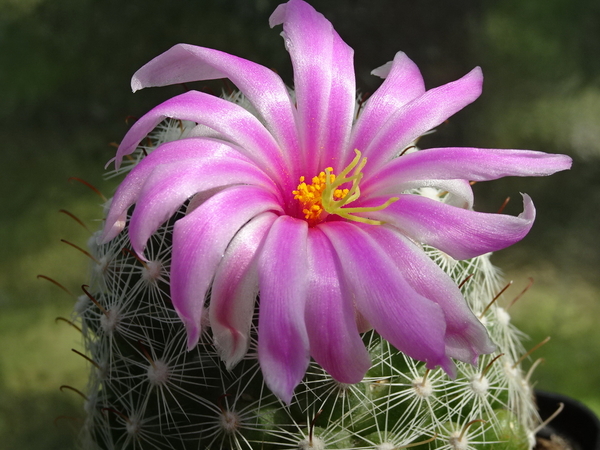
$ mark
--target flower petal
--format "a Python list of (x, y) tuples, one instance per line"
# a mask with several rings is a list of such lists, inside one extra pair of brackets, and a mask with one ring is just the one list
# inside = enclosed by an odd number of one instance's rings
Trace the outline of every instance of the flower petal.
[(303, 378), (309, 363), (309, 344), (304, 316), (307, 289), (306, 260), (308, 226), (305, 221), (282, 215), (273, 224), (265, 240), (258, 262), (260, 294), (258, 344), (258, 358), (267, 385), (272, 392), (289, 405), (295, 388)]
[(334, 378), (340, 382), (351, 384), (360, 382), (370, 367), (370, 356), (363, 343), (358, 331), (351, 293), (346, 291), (347, 286), (340, 284), (340, 271), (334, 249), (319, 227), (309, 228), (308, 241), (308, 290), (305, 316), (312, 357)]
[(188, 348), (193, 348), (198, 342), (200, 335), (200, 326), (206, 295), (219, 264), (227, 247), (240, 228), (255, 216), (267, 211), (281, 212), (279, 205), (273, 195), (261, 188), (250, 186), (233, 186), (216, 194), (183, 218), (177, 221), (174, 226), (171, 271), (171, 296), (173, 305), (186, 327), (188, 335)]
[(196, 91), (190, 91), (163, 102), (136, 121), (123, 139), (117, 151), (115, 166), (119, 167), (123, 157), (133, 152), (141, 140), (163, 120), (168, 117), (183, 120), (189, 120), (212, 128), (240, 147), (244, 154), (262, 168), (277, 182), (283, 187), (282, 192), (292, 191), (293, 187), (288, 177), (283, 176), (286, 172), (286, 165), (280, 149), (272, 136), (256, 117), (240, 106), (217, 97)]
[(353, 61), (353, 50), (345, 44), (333, 28), (330, 22), (321, 14), (315, 11), (313, 7), (302, 1), (292, 0), (278, 6), (270, 18), (271, 27), (283, 24), (286, 47), (290, 54), (294, 70), (294, 81), (295, 95), (298, 113), (298, 127), (304, 158), (303, 173), (316, 173), (332, 163), (347, 146), (355, 108), (355, 79)]
[(478, 355), (494, 352), (495, 348), (490, 339), (485, 328), (469, 308), (456, 283), (436, 264), (427, 256), (420, 247), (393, 229), (387, 226), (381, 226), (372, 228), (369, 233), (380, 243), (382, 249), (386, 251), (406, 280), (419, 294), (437, 303), (443, 310), (446, 323), (446, 353), (450, 356), (465, 362), (475, 364)]
[(363, 149), (359, 148), (369, 160), (364, 170), (365, 179), (379, 169), (381, 165), (395, 157), (404, 149), (425, 133), (442, 123), (451, 116), (475, 100), (481, 93), (483, 78), (481, 69), (477, 67), (463, 77), (458, 80), (430, 90), (405, 105), (379, 127), (380, 130), (374, 138), (369, 141)]
[(146, 181), (138, 197), (136, 205), (129, 224), (129, 233), (132, 247), (138, 255), (142, 256), (146, 242), (155, 231), (179, 209), (184, 202), (196, 194), (202, 192), (217, 188), (234, 185), (244, 185), (260, 186), (281, 204), (281, 199), (270, 178), (266, 175), (251, 162), (235, 158), (204, 157), (200, 159), (186, 160), (157, 167)]
[(365, 181), (361, 186), (360, 198), (353, 206), (362, 206), (363, 202), (368, 201), (373, 197), (394, 196), (414, 190), (421, 189), (420, 195), (432, 197), (421, 188), (432, 188), (435, 190), (430, 193), (439, 201), (443, 197), (446, 204), (469, 209), (473, 208), (474, 198), (473, 190), (469, 181), (461, 179), (442, 179), (426, 178), (418, 180), (409, 180), (402, 176), (402, 174), (398, 174), (396, 178), (392, 176), (387, 176), (384, 182), (379, 182), (379, 177), (374, 177), (376, 182), (369, 182)]
[(211, 139), (188, 138), (163, 144), (139, 162), (124, 179), (119, 186), (111, 202), (110, 210), (106, 217), (104, 230), (100, 239), (102, 243), (108, 242), (121, 232), (126, 223), (127, 210), (137, 201), (144, 184), (155, 169), (162, 165), (205, 157), (232, 159), (250, 161), (229, 144), (222, 141)]
[(258, 292), (257, 254), (259, 247), (277, 216), (269, 211), (256, 217), (241, 228), (230, 243), (221, 262), (218, 267), (212, 284), (209, 311), (210, 324), (215, 344), (228, 369), (230, 369), (241, 360), (246, 353), (250, 342), (250, 330), (254, 312), (254, 308)]
[(385, 122), (396, 114), (404, 105), (425, 93), (425, 87), (423, 79), (419, 70), (415, 63), (402, 52), (398, 52), (395, 56), (393, 61), (372, 71), (373, 74), (386, 79), (381, 85), (365, 103), (353, 129), (350, 149), (364, 149), (368, 147), (368, 143), (373, 140)]
[[(276, 139), (284, 150), (284, 154), (291, 157), (297, 154), (299, 146), (295, 123), (293, 106), (287, 88), (279, 76), (268, 68), (250, 61), (217, 50), (185, 44), (177, 44), (142, 67), (134, 74), (131, 84), (134, 92), (145, 87), (162, 86), (180, 83), (225, 78), (230, 79), (253, 105), (264, 120), (267, 128)], [(291, 160), (291, 166), (296, 165), (297, 161)]]
[(462, 179), (472, 181), (484, 181), (493, 180), (508, 176), (541, 176), (550, 175), (556, 172), (569, 169), (571, 165), (571, 158), (565, 155), (552, 154), (536, 151), (500, 149), (460, 148), (433, 148), (409, 153), (393, 160), (388, 163), (360, 186), (363, 193), (383, 190), (388, 193), (391, 185), (401, 186), (416, 181)]
[[(365, 215), (373, 219), (387, 222), (418, 243), (428, 244), (445, 252), (456, 259), (466, 259), (505, 248), (521, 240), (529, 232), (535, 218), (535, 209), (530, 197), (523, 193), (524, 211), (517, 217), (499, 214), (477, 212), (456, 207), (418, 195), (403, 194), (399, 196), (399, 200), (382, 210), (359, 215)], [(381, 205), (388, 198), (372, 198), (359, 206)]]
[(388, 256), (381, 249), (378, 243), (368, 234), (369, 227), (339, 221), (327, 223), (320, 227), (330, 240), (338, 256), (340, 265), (343, 271), (343, 281), (354, 294), (353, 298), (359, 311), (380, 335), (401, 351), (415, 359), (427, 362), (427, 367), (432, 369), (438, 364), (450, 374), (454, 375), (456, 370), (453, 361), (445, 354), (445, 332), (446, 326), (443, 312), (439, 305), (417, 293), (404, 279)]

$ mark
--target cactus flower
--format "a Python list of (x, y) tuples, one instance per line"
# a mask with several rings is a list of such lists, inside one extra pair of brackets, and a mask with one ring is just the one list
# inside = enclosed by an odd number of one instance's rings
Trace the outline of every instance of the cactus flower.
[[(289, 403), (312, 358), (342, 383), (358, 383), (370, 366), (370, 358), (359, 333), (371, 327), (398, 349), (433, 368), (439, 366), (451, 375), (455, 373), (454, 359), (474, 363), (479, 355), (495, 351), (486, 331), (468, 307), (457, 285), (423, 251), (422, 244), (434, 247), (459, 260), (504, 248), (522, 239), (533, 225), (535, 210), (531, 199), (523, 194), (524, 210), (518, 217), (474, 211), (470, 181), (486, 181), (508, 176), (542, 176), (570, 168), (569, 157), (524, 150), (449, 148), (415, 150), (414, 141), (480, 96), (483, 75), (478, 67), (456, 81), (427, 91), (418, 68), (404, 53), (398, 52), (392, 61), (372, 72), (385, 80), (358, 112), (352, 51), (323, 16), (302, 0), (292, 0), (276, 8), (269, 21), (272, 27), (283, 24), (283, 37), (294, 68), (294, 91), (290, 91), (274, 71), (255, 63), (214, 49), (178, 44), (144, 66), (133, 76), (132, 89), (228, 77), (244, 96), (241, 103), (192, 90), (167, 100), (139, 119), (125, 136), (115, 156), (116, 167), (166, 117), (198, 124), (186, 138), (163, 144), (139, 162), (120, 185), (112, 201), (102, 237), (107, 243), (127, 227), (133, 249), (142, 258), (149, 237), (185, 204), (187, 213), (175, 223), (170, 278), (172, 303), (187, 329), (189, 348), (196, 346), (206, 322), (224, 361), (230, 368), (245, 356), (250, 344), (250, 332), (258, 299), (258, 358), (267, 385), (280, 398)], [(438, 196), (420, 195), (420, 188), (437, 188)]]

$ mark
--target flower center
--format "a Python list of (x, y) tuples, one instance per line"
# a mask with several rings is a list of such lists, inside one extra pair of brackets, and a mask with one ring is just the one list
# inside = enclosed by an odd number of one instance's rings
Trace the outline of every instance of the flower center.
[[(294, 198), (301, 203), (304, 216), (311, 226), (315, 225), (325, 219), (327, 215), (334, 214), (352, 221), (376, 225), (380, 225), (384, 222), (353, 215), (359, 213), (382, 210), (399, 199), (396, 197), (392, 197), (381, 205), (373, 207), (358, 207), (350, 208), (344, 207), (359, 198), (360, 194), (359, 184), (363, 176), (362, 169), (366, 164), (367, 160), (366, 156), (361, 159), (361, 154), (360, 150), (355, 150), (356, 156), (346, 168), (338, 175), (333, 174), (333, 168), (329, 167), (312, 178), (312, 184), (306, 184), (304, 175), (300, 177), (300, 183), (296, 190), (292, 191)], [(350, 188), (340, 188), (347, 183), (351, 183)]]

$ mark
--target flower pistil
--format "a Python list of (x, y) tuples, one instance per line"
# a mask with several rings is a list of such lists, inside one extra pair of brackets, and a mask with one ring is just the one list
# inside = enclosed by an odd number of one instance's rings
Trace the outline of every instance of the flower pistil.
[[(305, 177), (301, 176), (297, 190), (292, 191), (295, 199), (299, 200), (303, 207), (302, 211), (306, 220), (312, 226), (325, 219), (326, 215), (322, 216), (323, 210), (328, 214), (334, 214), (349, 220), (374, 225), (380, 225), (384, 222), (353, 215), (358, 213), (382, 210), (399, 199), (394, 196), (381, 205), (373, 207), (362, 207), (346, 208), (345, 206), (361, 197), (359, 184), (363, 176), (362, 170), (366, 164), (368, 158), (362, 156), (361, 152), (355, 148), (356, 156), (344, 170), (337, 177), (333, 172), (332, 166), (327, 168), (312, 179), (312, 184), (308, 185), (305, 181)], [(347, 183), (352, 183), (349, 189), (340, 187)]]

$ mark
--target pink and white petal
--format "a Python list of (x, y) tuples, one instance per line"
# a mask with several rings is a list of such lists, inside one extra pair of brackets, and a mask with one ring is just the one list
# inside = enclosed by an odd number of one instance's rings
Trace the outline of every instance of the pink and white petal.
[(405, 183), (430, 179), (460, 179), (472, 181), (484, 181), (493, 180), (508, 176), (545, 176), (570, 168), (572, 161), (570, 157), (564, 155), (525, 150), (467, 148), (433, 148), (410, 153), (394, 159), (386, 164), (377, 172), (361, 184), (361, 190), (375, 192), (381, 190), (388, 191), (390, 185), (401, 185)]
[(189, 138), (163, 144), (139, 162), (124, 179), (119, 186), (111, 202), (110, 208), (106, 218), (104, 230), (100, 239), (102, 243), (108, 242), (121, 232), (125, 225), (127, 210), (136, 202), (144, 184), (153, 171), (161, 165), (207, 157), (230, 159), (250, 161), (229, 144), (222, 141), (211, 139)]
[(279, 76), (271, 69), (239, 57), (216, 50), (185, 44), (177, 44), (142, 67), (134, 74), (131, 84), (134, 92), (143, 88), (214, 79), (227, 78), (231, 80), (251, 103), (264, 120), (267, 128), (276, 139), (284, 150), (284, 154), (290, 157), (290, 168), (299, 163), (292, 158), (297, 154), (299, 146), (295, 123), (294, 110), (287, 88)]
[(214, 342), (221, 357), (229, 370), (236, 365), (246, 354), (250, 341), (250, 329), (254, 314), (254, 309), (258, 291), (257, 253), (266, 234), (277, 217), (274, 213), (266, 212), (255, 217), (247, 224), (243, 226), (231, 241), (217, 269), (211, 290), (211, 296), (209, 308), (209, 319)]
[(188, 336), (188, 348), (193, 348), (199, 340), (201, 329), (201, 322), (205, 300), (217, 268), (227, 247), (240, 228), (255, 216), (268, 211), (281, 212), (280, 208), (272, 194), (258, 187), (248, 186), (235, 186), (226, 189), (213, 196), (189, 214), (174, 224), (171, 272), (171, 296), (174, 307), (185, 326)]
[(468, 306), (456, 283), (436, 264), (425, 253), (422, 248), (392, 228), (386, 225), (370, 229), (370, 235), (378, 241), (382, 249), (387, 252), (391, 259), (408, 283), (421, 295), (437, 303), (443, 310), (446, 322), (446, 353), (452, 357), (468, 363), (475, 363), (478, 355), (491, 353), (496, 350), (485, 328)]
[(260, 296), (258, 334), (258, 358), (267, 386), (280, 399), (289, 404), (295, 388), (303, 378), (309, 363), (309, 343), (304, 316), (308, 279), (306, 272), (307, 256), (307, 242), (308, 226), (306, 221), (293, 218), (289, 216), (280, 216), (272, 225), (265, 240), (259, 256), (258, 267)]
[(320, 155), (319, 164), (315, 169), (315, 173), (320, 171), (323, 167), (336, 166), (341, 170), (346, 166), (342, 163), (350, 152), (349, 143), (355, 113), (356, 99), (356, 89), (353, 59), (353, 51), (334, 31), (333, 55), (334, 59), (332, 83), (328, 107), (328, 121), (326, 126), (320, 125), (327, 134), (326, 140), (319, 150)]
[[(505, 248), (521, 240), (528, 232), (532, 226), (535, 218), (535, 209), (530, 197), (523, 193), (524, 211), (517, 217), (499, 214), (477, 212), (456, 207), (418, 195), (404, 194), (399, 196), (399, 200), (380, 211), (357, 214), (388, 223), (416, 242), (430, 245), (447, 253), (455, 259), (466, 259)], [(383, 203), (387, 198), (373, 198), (361, 204), (361, 206), (375, 206)]]
[(404, 149), (425, 133), (439, 125), (479, 97), (482, 89), (483, 77), (481, 69), (477, 67), (458, 80), (430, 90), (405, 105), (384, 123), (375, 137), (367, 143), (365, 149), (360, 149), (369, 160), (363, 172), (366, 179), (379, 170), (381, 166), (395, 157)]
[(309, 229), (308, 240), (308, 290), (305, 316), (312, 358), (336, 380), (343, 383), (353, 384), (361, 381), (371, 364), (369, 354), (364, 345), (358, 331), (354, 307), (351, 293), (346, 291), (347, 286), (340, 283), (340, 269), (335, 251), (327, 238), (318, 226)]
[(154, 108), (136, 121), (121, 142), (115, 158), (118, 168), (124, 156), (133, 152), (141, 140), (165, 118), (172, 118), (192, 121), (209, 127), (220, 133), (233, 143), (238, 145), (242, 153), (253, 161), (282, 186), (285, 192), (294, 188), (290, 182), (289, 178), (282, 175), (286, 173), (286, 166), (281, 150), (273, 137), (257, 118), (240, 106), (217, 97), (197, 91), (189, 91), (166, 101)]
[(413, 358), (427, 363), (427, 367), (432, 369), (438, 365), (454, 377), (456, 369), (453, 362), (445, 353), (445, 337), (446, 327), (444, 315), (440, 306), (417, 293), (406, 281), (398, 271), (394, 263), (380, 248), (378, 242), (367, 233), (368, 227), (341, 221), (324, 223), (320, 228), (326, 234), (336, 251), (343, 274), (343, 280), (349, 290), (354, 293), (353, 299), (358, 310), (381, 336), (401, 351)]
[(425, 84), (420, 72), (415, 63), (402, 52), (398, 52), (392, 61), (383, 66), (373, 70), (372, 74), (385, 78), (384, 82), (380, 86), (365, 103), (353, 129), (350, 150), (367, 148), (370, 141), (374, 139), (384, 123), (406, 104), (425, 93)]
[(260, 186), (265, 192), (270, 192), (270, 201), (282, 204), (276, 188), (269, 177), (251, 162), (236, 158), (205, 157), (200, 159), (186, 160), (162, 165), (156, 168), (147, 179), (138, 197), (136, 205), (129, 224), (129, 234), (132, 247), (141, 258), (143, 253), (146, 242), (155, 231), (179, 209), (184, 202), (196, 194), (217, 188), (234, 185)]
[[(361, 206), (363, 202), (367, 201), (372, 197), (380, 197), (387, 196), (392, 197), (418, 189), (421, 190), (420, 194), (440, 201), (444, 196), (444, 202), (458, 207), (470, 209), (473, 207), (474, 197), (473, 191), (470, 183), (463, 179), (429, 179), (425, 178), (418, 180), (406, 180), (400, 173), (397, 179), (391, 176), (386, 179), (386, 183), (372, 182), (365, 182), (361, 184), (361, 197), (351, 206)], [(431, 192), (422, 188), (432, 188)]]
[[(351, 128), (355, 105), (355, 80), (353, 64), (353, 51), (341, 39), (327, 19), (307, 3), (297, 0), (292, 0), (278, 6), (270, 18), (270, 26), (283, 25), (285, 43), (291, 57), (294, 70), (294, 86), (298, 114), (297, 121), (301, 146), (304, 154), (303, 173), (319, 173), (323, 164), (346, 146)], [(326, 151), (325, 158), (320, 158)]]

